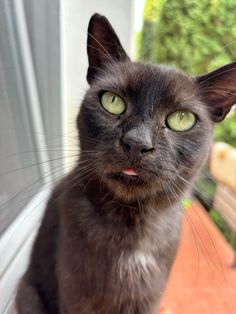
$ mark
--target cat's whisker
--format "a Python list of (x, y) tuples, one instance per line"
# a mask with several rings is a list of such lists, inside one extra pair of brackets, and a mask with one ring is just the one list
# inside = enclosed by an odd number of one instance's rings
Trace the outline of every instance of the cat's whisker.
[(77, 176), (74, 177), (63, 190), (62, 194), (57, 198), (55, 199), (53, 203), (59, 199), (59, 197), (62, 197), (67, 193), (74, 187), (78, 185), (80, 182), (85, 181), (88, 177), (92, 178), (91, 177), (92, 172), (96, 169), (96, 165), (91, 166), (91, 165), (87, 167), (89, 168), (84, 169), (84, 173), (83, 171), (82, 174), (79, 174), (78, 172)]
[[(220, 268), (217, 264), (215, 260), (211, 256), (208, 251), (208, 248), (202, 240), (200, 233), (198, 231), (197, 234), (198, 238), (200, 242), (200, 246), (204, 254), (204, 252), (206, 252), (208, 259), (207, 258), (206, 261), (207, 263), (209, 268), (211, 268), (211, 266), (208, 260), (209, 259), (214, 266), (215, 266), (216, 270), (223, 276), (223, 279), (227, 287), (228, 295), (232, 305), (232, 302), (228, 287), (228, 281), (226, 282), (227, 279), (226, 279), (224, 271), (223, 266), (221, 263), (221, 261), (217, 250), (215, 246), (212, 238), (209, 232), (201, 218), (194, 207), (194, 204), (192, 207), (206, 230), (209, 238), (217, 255), (217, 258), (220, 263)], [(184, 194), (178, 186), (173, 182), (178, 190), (184, 195)]]
[[(12, 231), (11, 236), (9, 239), (9, 241), (14, 238), (15, 235), (18, 230), (27, 218), (29, 218), (29, 216), (33, 214), (33, 213), (40, 205), (44, 203), (47, 198), (48, 200), (48, 196), (47, 195), (46, 199), (42, 199), (41, 201), (37, 203), (37, 205), (31, 208), (24, 217), (21, 221), (20, 224), (15, 227)], [(33, 189), (32, 185), (36, 185), (38, 183), (43, 179), (41, 178), (38, 179), (25, 188), (21, 190), (10, 199), (8, 199), (5, 203), (1, 204), (0, 208), (1, 210), (5, 207), (1, 205), (5, 205), (7, 208), (7, 206), (9, 202), (13, 201), (13, 199), (20, 195), (22, 195), (22, 193), (27, 193), (29, 188), (31, 188)], [(47, 190), (55, 185), (55, 182), (51, 182), (41, 185), (40, 192)], [(29, 199), (28, 195), (27, 198), (21, 199), (18, 202), (17, 200), (18, 205), (25, 202), (26, 200), (30, 200)], [(54, 168), (56, 168), (60, 167), (59, 171), (60, 170), (62, 170), (60, 166), (58, 166)], [(51, 171), (50, 173), (46, 176), (51, 176)], [(33, 197), (34, 195), (30, 196)]]
[(56, 161), (62, 160), (66, 158), (73, 157), (78, 157), (78, 154), (74, 154), (76, 155), (64, 156), (62, 156), (50, 159), (35, 163), (25, 166), (17, 168), (18, 169), (14, 169), (5, 173), (1, 173), (0, 176), (1, 177), (9, 175), (19, 171), (25, 170), (33, 167), (39, 166), (44, 164), (49, 163)]
[[(67, 149), (63, 147), (64, 148), (59, 149), (57, 148), (53, 149), (55, 148), (46, 149), (36, 150), (23, 151), (15, 152), (10, 154), (0, 155), (0, 160), (5, 160), (3, 159), (11, 158), (17, 156), (27, 155), (31, 154), (35, 154), (39, 152), (62, 152), (66, 153), (71, 152), (78, 152), (78, 147), (75, 149)], [(65, 157), (67, 157), (66, 155)]]
[[(63, 156), (52, 158), (50, 158), (50, 159), (28, 165), (14, 169), (10, 171), (3, 173), (0, 174), (0, 177), (9, 175), (19, 171), (24, 170), (29, 168), (38, 166), (42, 165), (46, 163), (51, 163), (55, 161), (72, 158), (78, 157), (82, 154), (80, 152), (76, 152), (78, 153), (71, 155), (67, 154)], [(85, 150), (82, 152), (86, 154), (86, 156), (97, 156), (101, 155), (102, 157), (102, 153), (96, 151), (90, 150)], [(6, 158), (8, 157), (4, 157), (3, 159)]]
[(80, 134), (79, 136), (80, 138), (86, 140), (84, 141), (89, 141), (100, 144), (104, 144), (104, 141), (96, 139), (86, 136)]
[[(198, 236), (202, 246), (207, 254), (208, 258), (210, 259), (212, 263), (215, 267), (219, 274), (221, 274), (223, 278), (227, 290), (228, 296), (229, 297), (231, 304), (233, 310), (234, 308), (234, 306), (230, 295), (229, 288), (229, 283), (231, 287), (231, 288), (236, 289), (235, 287), (233, 287), (226, 277), (226, 276), (221, 258), (215, 244), (213, 239), (205, 223), (202, 219), (195, 207), (194, 208), (194, 204), (191, 208), (192, 208), (197, 216), (203, 227), (206, 232), (212, 246), (216, 254), (217, 260), (219, 264), (219, 266), (217, 263), (213, 258), (208, 252), (208, 248), (209, 249), (202, 240), (199, 232), (198, 235)], [(173, 183), (179, 191), (181, 193), (184, 195), (184, 194), (177, 184), (173, 182)]]
[[(173, 263), (179, 239), (180, 219), (183, 214), (191, 228), (197, 253), (197, 269), (191, 299), (197, 286), (199, 273), (200, 249), (209, 254), (198, 230), (194, 225), (190, 214), (183, 209), (182, 200), (187, 189), (193, 186), (192, 181), (206, 158), (211, 140), (213, 122), (222, 120), (234, 100), (235, 88), (231, 91), (230, 84), (235, 64), (228, 65), (209, 74), (193, 79), (169, 68), (131, 62), (123, 49), (118, 37), (105, 17), (95, 14), (90, 21), (87, 39), (87, 48), (89, 63), (87, 79), (90, 86), (82, 102), (82, 106), (77, 119), (78, 137), (77, 143), (81, 143), (80, 149), (73, 151), (74, 146), (59, 145), (58, 151), (66, 149), (61, 158), (63, 166), (72, 169), (58, 184), (52, 193), (45, 212), (46, 227), (41, 228), (32, 253), (31, 262), (18, 293), (18, 303), (24, 307), (27, 300), (36, 297), (46, 306), (51, 306), (43, 296), (49, 289), (60, 307), (61, 299), (66, 312), (72, 312), (75, 307), (79, 311), (86, 305), (90, 310), (89, 303), (93, 302), (95, 312), (97, 303), (101, 304), (104, 313), (112, 313), (121, 310), (121, 303), (130, 300), (129, 308), (148, 313), (153, 305), (149, 300), (159, 297), (164, 292), (162, 287), (151, 287), (154, 281), (166, 283), (170, 271), (169, 267), (160, 267)], [(185, 104), (190, 114), (199, 118), (191, 129), (185, 128), (185, 119), (188, 115), (183, 114), (183, 119), (177, 119), (172, 126), (166, 113), (172, 110), (186, 110), (179, 104)], [(43, 174), (54, 179), (45, 181), (45, 188), (51, 188), (52, 181), (60, 175), (62, 167), (54, 168), (57, 158), (40, 162), (47, 162), (52, 166), (49, 172)], [(32, 288), (31, 283), (43, 274), (48, 265), (55, 277), (49, 277), (42, 281), (41, 292), (35, 284), (32, 295), (28, 296), (27, 291)], [(115, 96), (104, 106), (103, 101), (99, 105), (100, 93), (103, 89), (120, 97), (122, 104), (120, 108)], [(92, 302), (89, 297), (82, 301), (84, 292), (80, 293), (81, 282), (86, 283), (88, 289), (94, 290)], [(111, 282), (118, 302), (105, 293)], [(49, 249), (52, 253), (42, 266), (38, 261), (38, 257), (44, 258)], [(44, 136), (52, 142), (58, 142), (62, 139), (50, 134)], [(211, 109), (208, 100), (212, 100), (212, 94), (218, 96)], [(222, 267), (213, 259), (222, 275)], [(98, 302), (97, 293), (102, 296), (103, 302)], [(26, 190), (23, 196), (33, 192), (31, 185), (31, 190)], [(102, 282), (105, 291), (98, 291)], [(141, 291), (137, 298), (131, 294)], [(170, 210), (177, 215), (170, 218)], [(118, 293), (125, 286), (125, 294)], [(126, 276), (122, 276), (122, 266), (125, 270)], [(66, 272), (66, 285), (62, 279)], [(60, 223), (54, 220), (59, 214)], [(207, 262), (211, 266), (211, 259), (207, 257)], [(203, 92), (206, 99), (205, 104), (202, 96)], [(219, 85), (223, 89), (215, 91)], [(51, 210), (57, 214), (53, 218)], [(58, 287), (60, 294), (54, 292)], [(184, 182), (178, 175), (190, 183)], [(41, 242), (41, 238), (50, 240)], [(56, 244), (51, 242), (51, 235)], [(60, 137), (65, 140), (71, 137)], [(172, 183), (174, 176), (177, 181)], [(168, 123), (165, 128), (165, 118)], [(73, 134), (72, 139), (77, 137)]]
[(171, 185), (171, 183), (167, 181), (166, 184), (181, 209), (183, 214), (189, 225), (194, 239), (194, 244), (196, 249), (197, 255), (197, 269), (194, 281), (193, 289), (191, 294), (190, 301), (190, 303), (192, 299), (197, 288), (198, 279), (199, 275), (200, 265), (200, 253), (199, 251), (197, 238), (195, 232), (198, 236), (198, 232), (194, 226), (194, 225), (191, 218), (185, 210), (175, 191)]
[[(9, 199), (7, 199), (3, 204), (2, 202), (0, 206), (1, 210), (2, 210), (8, 207), (8, 204), (18, 197), (18, 196), (29, 192), (29, 190), (34, 190), (32, 189), (36, 188), (37, 184), (39, 184), (44, 188), (40, 188), (40, 191), (47, 189), (55, 184), (54, 180), (50, 180), (49, 182), (43, 183), (41, 182), (46, 180), (45, 179), (51, 178), (52, 174), (56, 175), (55, 170), (62, 176), (64, 174), (64, 170), (68, 169), (72, 168), (71, 167), (74, 163), (74, 161), (71, 162), (67, 162), (67, 165), (57, 165), (52, 168), (43, 175), (39, 176), (40, 177), (36, 180), (32, 182), (27, 186), (20, 190)], [(21, 200), (20, 200), (18, 204), (19, 204), (27, 200), (31, 200), (29, 196), (28, 196)]]
[[(204, 196), (211, 196), (210, 194), (202, 191), (196, 188), (186, 180), (183, 178), (182, 179), (183, 181), (191, 186), (191, 188), (196, 190), (197, 192), (202, 194)], [(221, 197), (221, 200), (224, 204), (224, 201)], [(177, 184), (175, 182), (175, 185), (179, 188)], [(199, 217), (200, 218), (201, 218), (197, 212), (196, 213)], [(195, 208), (194, 209), (196, 212)]]
[[(193, 184), (195, 183), (191, 183), (185, 179), (180, 175), (178, 173), (178, 178), (184, 182), (184, 183), (188, 184), (190, 188), (198, 193), (204, 197), (210, 197), (208, 196), (212, 197), (213, 196), (205, 191), (203, 191), (198, 188)], [(221, 197), (219, 198), (224, 205), (227, 205), (226, 201)], [(225, 193), (227, 193), (226, 191)], [(230, 195), (229, 193), (228, 195)]]
[[(46, 179), (51, 177), (52, 173), (55, 174), (55, 170), (62, 174), (66, 169), (70, 169), (71, 167), (74, 163), (74, 161), (70, 162), (67, 161), (66, 165), (60, 165), (54, 166), (42, 176), (41, 176), (36, 180), (33, 182), (28, 186), (24, 188), (19, 191), (12, 197), (5, 202), (0, 205), (1, 209), (2, 209), (6, 208), (3, 206), (8, 206), (8, 203), (14, 200), (19, 195), (27, 193), (29, 188), (32, 189), (38, 184)], [(42, 190), (47, 189), (50, 185), (54, 185), (56, 183), (53, 181), (51, 181), (47, 183), (44, 183), (44, 189), (40, 189)], [(86, 161), (80, 161), (79, 165), (83, 164)], [(25, 198), (24, 197), (23, 201), (27, 200), (28, 198), (29, 197)], [(88, 162), (87, 159), (86, 162)]]

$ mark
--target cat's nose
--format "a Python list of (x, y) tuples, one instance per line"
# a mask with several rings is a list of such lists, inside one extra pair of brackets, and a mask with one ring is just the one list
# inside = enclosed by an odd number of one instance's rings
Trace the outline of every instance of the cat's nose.
[(121, 141), (123, 148), (125, 152), (131, 159), (140, 158), (144, 157), (145, 156), (154, 151), (154, 148), (152, 140), (152, 134), (150, 129), (148, 128), (136, 128), (129, 130), (124, 136)]

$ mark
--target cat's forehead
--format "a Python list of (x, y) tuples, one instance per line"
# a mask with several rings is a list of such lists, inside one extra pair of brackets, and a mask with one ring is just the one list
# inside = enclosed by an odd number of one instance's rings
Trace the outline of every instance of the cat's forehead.
[(98, 81), (97, 83), (97, 87), (105, 90), (111, 90), (115, 92), (127, 93), (132, 95), (139, 94), (156, 97), (174, 98), (177, 99), (192, 98), (192, 97), (196, 90), (196, 85), (193, 79), (185, 74), (167, 66), (146, 64), (135, 62), (121, 62), (119, 63), (109, 64)]

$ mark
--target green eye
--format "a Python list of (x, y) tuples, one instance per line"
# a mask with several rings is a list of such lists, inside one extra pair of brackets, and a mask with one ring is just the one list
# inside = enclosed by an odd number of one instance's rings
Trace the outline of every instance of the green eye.
[(185, 131), (189, 130), (195, 125), (197, 120), (196, 115), (189, 111), (185, 110), (179, 110), (168, 115), (166, 122), (168, 127), (172, 130), (175, 131)]
[(101, 104), (105, 110), (112, 114), (116, 115), (120, 115), (121, 114), (125, 111), (126, 107), (124, 101), (119, 96), (112, 92), (108, 91), (104, 93), (101, 98)]

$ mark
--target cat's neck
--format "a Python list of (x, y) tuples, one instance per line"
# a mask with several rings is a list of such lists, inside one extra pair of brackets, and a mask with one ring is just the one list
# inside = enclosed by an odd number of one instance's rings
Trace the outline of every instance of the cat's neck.
[(81, 187), (95, 210), (104, 218), (112, 221), (116, 220), (116, 224), (119, 223), (134, 227), (144, 223), (150, 219), (154, 219), (159, 213), (168, 208), (175, 206), (174, 202), (172, 203), (166, 202), (160, 193), (161, 192), (151, 193), (144, 196), (142, 195), (137, 195), (130, 199), (121, 196), (117, 196), (115, 192), (110, 189), (100, 178), (95, 175), (87, 179), (81, 181)]
[[(80, 238), (80, 233), (87, 234), (91, 240), (91, 243), (97, 239), (98, 235), (102, 236), (103, 240), (98, 243), (103, 248), (103, 244), (112, 241), (112, 247), (116, 246), (117, 248), (130, 247), (135, 247), (146, 239), (151, 239), (157, 232), (161, 232), (170, 225), (173, 224), (173, 219), (177, 221), (179, 210), (178, 205), (174, 204), (161, 204), (159, 200), (163, 197), (153, 196), (145, 199), (141, 198), (137, 198), (129, 202), (122, 199), (118, 199), (99, 179), (94, 176), (93, 179), (85, 182), (81, 181), (71, 189), (68, 192), (63, 201), (63, 224), (69, 234), (71, 234), (71, 238)], [(75, 170), (68, 178), (69, 182), (75, 182), (79, 175)], [(80, 223), (86, 221), (86, 223)]]

